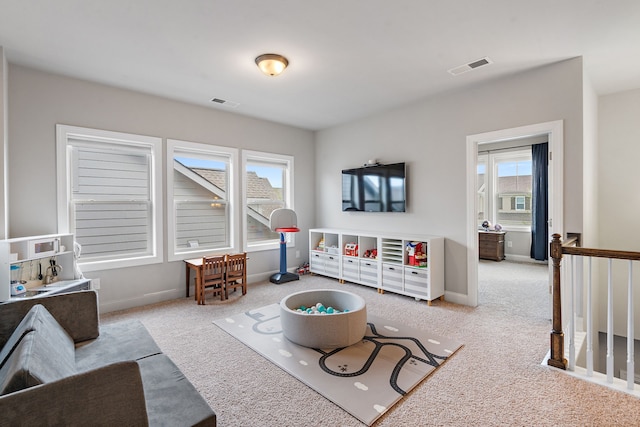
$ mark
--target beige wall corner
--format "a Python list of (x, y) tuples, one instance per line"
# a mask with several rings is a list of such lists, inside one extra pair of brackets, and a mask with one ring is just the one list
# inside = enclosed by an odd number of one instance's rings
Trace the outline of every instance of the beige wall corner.
[(8, 123), (8, 103), (7, 94), (8, 90), (7, 77), (7, 72), (8, 68), (3, 47), (0, 45), (0, 148), (0, 235), (0, 239), (6, 239), (8, 227), (7, 214), (7, 165)]

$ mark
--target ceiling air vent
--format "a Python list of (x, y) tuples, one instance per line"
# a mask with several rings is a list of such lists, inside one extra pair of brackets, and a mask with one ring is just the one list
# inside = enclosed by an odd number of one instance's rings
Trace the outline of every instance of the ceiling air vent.
[(239, 103), (222, 99), (218, 98), (214, 98), (210, 100), (212, 101), (211, 102), (226, 106), (226, 107), (235, 108), (239, 106)]
[(448, 70), (449, 73), (455, 76), (459, 75), (464, 73), (493, 63), (487, 56), (483, 58), (479, 59), (463, 65)]

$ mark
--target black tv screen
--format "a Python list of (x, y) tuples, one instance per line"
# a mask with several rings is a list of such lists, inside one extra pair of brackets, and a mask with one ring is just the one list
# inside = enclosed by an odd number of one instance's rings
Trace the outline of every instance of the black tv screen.
[(383, 212), (405, 212), (406, 204), (406, 187), (405, 162), (385, 165), (378, 164), (352, 169), (346, 169), (342, 171), (342, 211)]

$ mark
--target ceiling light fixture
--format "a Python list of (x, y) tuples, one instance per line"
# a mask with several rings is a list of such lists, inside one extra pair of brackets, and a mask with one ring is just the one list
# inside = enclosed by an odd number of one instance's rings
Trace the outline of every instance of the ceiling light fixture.
[(265, 75), (272, 76), (276, 76), (280, 74), (288, 65), (288, 60), (284, 57), (280, 55), (276, 54), (265, 54), (258, 56), (255, 60), (256, 64)]

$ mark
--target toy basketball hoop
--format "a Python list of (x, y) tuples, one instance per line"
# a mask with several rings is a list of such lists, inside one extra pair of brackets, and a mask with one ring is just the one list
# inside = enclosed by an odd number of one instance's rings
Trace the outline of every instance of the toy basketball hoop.
[(270, 277), (270, 282), (277, 284), (285, 283), (290, 281), (299, 280), (299, 275), (287, 271), (286, 246), (286, 233), (296, 232), (300, 231), (297, 225), (297, 218), (296, 214), (292, 209), (275, 209), (270, 216), (270, 226), (271, 230), (280, 233), (280, 271)]

